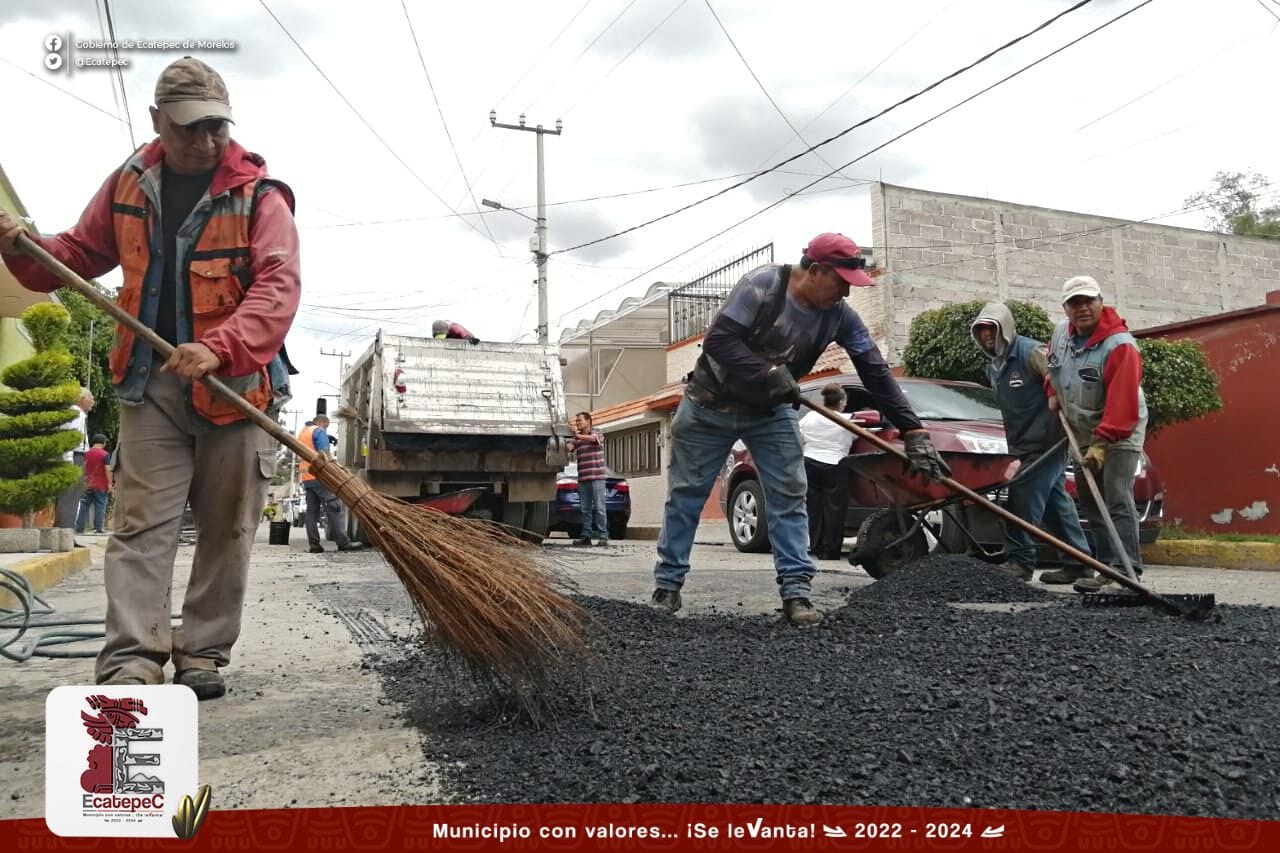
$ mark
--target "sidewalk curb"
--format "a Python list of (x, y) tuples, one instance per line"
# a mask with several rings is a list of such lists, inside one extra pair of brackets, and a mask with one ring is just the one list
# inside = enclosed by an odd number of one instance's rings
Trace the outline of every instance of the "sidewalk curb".
[(1222, 542), (1211, 540), (1166, 540), (1143, 546), (1142, 553), (1144, 562), (1158, 565), (1187, 566), (1241, 570), (1268, 571), (1280, 571), (1280, 543), (1260, 542)]
[[(28, 580), (33, 590), (38, 593), (47, 589), (66, 577), (87, 568), (91, 565), (91, 549), (86, 547), (77, 547), (70, 551), (36, 555), (8, 567), (10, 571), (14, 571)], [(16, 609), (20, 606), (15, 596), (7, 590), (0, 590), (0, 608)]]
[(661, 525), (633, 525), (628, 526), (626, 540), (656, 541), (659, 537), (661, 530)]

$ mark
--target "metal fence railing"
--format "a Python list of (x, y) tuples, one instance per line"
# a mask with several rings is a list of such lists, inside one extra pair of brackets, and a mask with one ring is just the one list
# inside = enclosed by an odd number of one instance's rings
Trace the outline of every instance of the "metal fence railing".
[(723, 265), (672, 291), (668, 295), (670, 342), (674, 344), (703, 333), (716, 313), (723, 305), (727, 296), (743, 275), (759, 266), (773, 262), (773, 244), (769, 243)]

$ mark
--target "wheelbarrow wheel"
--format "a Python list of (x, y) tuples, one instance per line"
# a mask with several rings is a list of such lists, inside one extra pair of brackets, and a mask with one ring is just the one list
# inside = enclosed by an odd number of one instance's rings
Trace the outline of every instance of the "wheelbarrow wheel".
[(918, 527), (907, 538), (901, 539), (913, 521), (908, 515), (901, 517), (908, 527), (904, 529), (896, 511), (887, 509), (877, 511), (865, 519), (859, 530), (856, 544), (849, 557), (850, 564), (860, 565), (871, 577), (878, 580), (925, 556), (928, 552), (928, 543), (922, 528)]

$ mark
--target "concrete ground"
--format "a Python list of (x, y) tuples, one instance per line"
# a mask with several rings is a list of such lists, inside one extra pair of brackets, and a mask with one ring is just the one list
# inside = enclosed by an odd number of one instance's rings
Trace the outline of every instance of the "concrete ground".
[[(377, 553), (309, 555), (299, 529), (289, 547), (267, 545), (265, 524), (257, 542), (242, 638), (225, 673), (231, 690), (225, 698), (200, 704), (200, 782), (212, 784), (215, 809), (433, 803), (447, 798), (431, 766), (424, 766), (419, 734), (403, 726), (370, 667), (371, 659), (392, 654), (418, 627), (392, 615), (403, 592)], [(43, 815), (43, 716), (46, 693), (60, 684), (92, 684), (93, 660), (36, 658), (23, 663), (0, 662), (0, 777), (6, 780), (0, 800), (0, 819)], [(709, 524), (696, 548), (684, 592), (685, 618), (713, 610), (766, 615), (779, 609), (770, 555), (742, 555), (721, 538), (723, 531)], [(654, 542), (618, 542), (606, 548), (576, 549), (561, 537), (542, 546), (549, 557), (565, 568), (584, 593), (642, 603), (651, 591)], [(1162, 592), (1214, 592), (1220, 603), (1280, 606), (1280, 573), (1152, 566), (1147, 580)], [(59, 618), (99, 620), (105, 610), (100, 540), (90, 569), (65, 580), (43, 594)], [(821, 562), (812, 597), (819, 608), (839, 607), (849, 591), (873, 581), (847, 562)], [(174, 601), (179, 601), (194, 548), (184, 545), (179, 552)], [(59, 648), (96, 648), (92, 640), (80, 646)], [(0, 644), (13, 635), (0, 630)]]

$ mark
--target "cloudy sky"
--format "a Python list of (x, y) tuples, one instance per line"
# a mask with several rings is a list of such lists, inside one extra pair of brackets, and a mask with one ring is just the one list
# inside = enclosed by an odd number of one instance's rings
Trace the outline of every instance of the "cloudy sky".
[[(189, 51), (221, 71), (230, 89), (237, 137), (296, 191), (303, 250), (304, 304), (287, 343), (302, 371), (295, 407), (334, 390), (339, 364), (320, 350), (361, 353), (378, 330), (425, 335), (436, 317), (459, 321), (484, 339), (531, 340), (537, 317), (529, 222), (513, 211), (476, 212), (482, 197), (535, 214), (534, 134), (491, 129), (489, 109), (510, 124), (524, 111), (530, 124), (564, 122), (564, 134), (546, 139), (550, 242), (553, 252), (610, 234), (694, 202), (867, 118), (1073, 5), (1069, 0), (552, 0), (513, 2), (228, 0), (214, 5), (110, 0), (117, 40), (232, 39), (236, 50), (125, 51), (122, 78), (135, 140), (147, 140), (154, 79), (163, 66)], [(1280, 182), (1280, 117), (1270, 90), (1280, 75), (1279, 0), (1155, 0), (1112, 26), (873, 155), (837, 168), (1142, 1), (1096, 0), (988, 62), (769, 175), (688, 211), (622, 237), (553, 256), (550, 265), (551, 335), (661, 281), (682, 281), (754, 247), (773, 241), (780, 259), (792, 259), (814, 233), (835, 229), (870, 242), (866, 179), (1136, 219), (1170, 213), (1221, 169), (1255, 169)], [(124, 105), (108, 70), (45, 71), (43, 42), (50, 33), (100, 40), (105, 30), (101, 0), (0, 3), (0, 72), (5, 116), (0, 161), (43, 232), (70, 226), (96, 187), (132, 150)], [(736, 227), (737, 223), (831, 172), (835, 175)], [(1158, 220), (1200, 228), (1202, 212)]]

